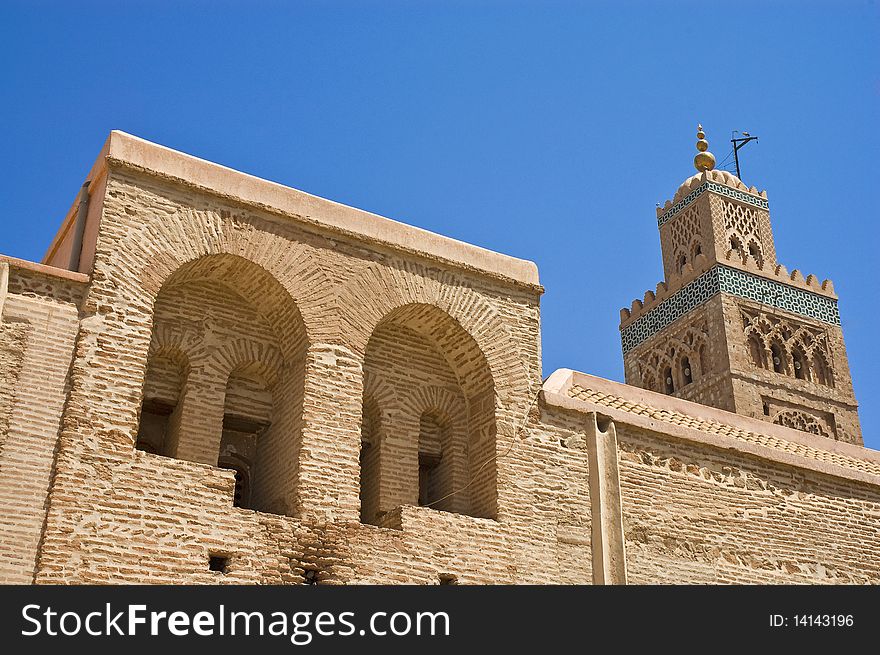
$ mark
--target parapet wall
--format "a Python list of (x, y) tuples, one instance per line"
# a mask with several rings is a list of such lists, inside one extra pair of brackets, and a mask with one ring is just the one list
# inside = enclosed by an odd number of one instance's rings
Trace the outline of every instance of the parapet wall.
[(628, 578), (630, 583), (804, 583), (861, 584), (880, 580), (876, 510), (880, 501), (880, 453), (656, 393), (570, 371), (558, 371), (545, 383), (545, 397), (550, 403), (584, 413), (595, 412), (614, 422), (619, 445), (620, 487)]
[(6, 257), (0, 257), (0, 583), (30, 583), (33, 579), (45, 517), (47, 497), (54, 473), (57, 438), (67, 390), (67, 374), (72, 360), (79, 321), (78, 306), (85, 293), (87, 277), (83, 275)]

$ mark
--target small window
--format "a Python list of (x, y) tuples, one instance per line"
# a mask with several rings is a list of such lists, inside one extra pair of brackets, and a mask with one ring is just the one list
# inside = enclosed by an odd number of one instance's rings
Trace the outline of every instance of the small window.
[(760, 250), (758, 246), (755, 242), (751, 242), (748, 249), (751, 256), (756, 262), (759, 266), (763, 266), (763, 259)]
[(670, 367), (667, 367), (664, 371), (663, 375), (665, 392), (668, 394), (674, 393), (675, 391), (674, 381), (672, 375), (672, 371)]
[(750, 356), (754, 365), (758, 368), (766, 369), (767, 367), (764, 351), (764, 347), (756, 336), (753, 334), (748, 337), (748, 343)]
[(773, 344), (771, 347), (772, 364), (774, 372), (779, 373), (785, 373), (786, 371), (784, 355), (778, 344)]
[(218, 465), (220, 468), (224, 468), (233, 471), (235, 476), (233, 503), (234, 507), (247, 507), (249, 499), (249, 494), (248, 473), (245, 467), (238, 462), (226, 461), (221, 460)]
[(418, 502), (419, 506), (431, 506), (437, 509), (445, 509), (437, 505), (448, 492), (451, 481), (449, 477), (450, 471), (448, 466), (442, 466), (443, 458), (443, 446), (448, 440), (448, 427), (440, 417), (432, 413), (427, 412), (420, 418), (420, 433), (418, 445), (418, 481), (419, 487)]
[(447, 573), (441, 573), (439, 576), (439, 585), (458, 585), (458, 578), (456, 575)]
[(226, 574), (228, 572), (229, 558), (228, 556), (219, 554), (209, 554), (209, 571)]
[(681, 364), (682, 372), (682, 379), (685, 385), (690, 384), (693, 380), (691, 366), (688, 358), (684, 357)]
[(806, 360), (798, 350), (796, 350), (792, 353), (793, 361), (794, 374), (797, 379), (806, 380), (807, 378), (807, 373)]
[(141, 415), (136, 444), (138, 450), (155, 454), (163, 454), (170, 417), (174, 409), (174, 405), (155, 399), (145, 399), (142, 406)]

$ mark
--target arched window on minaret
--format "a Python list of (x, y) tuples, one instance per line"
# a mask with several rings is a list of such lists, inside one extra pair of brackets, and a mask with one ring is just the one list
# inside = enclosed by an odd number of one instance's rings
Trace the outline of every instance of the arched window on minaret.
[(798, 346), (792, 349), (792, 356), (794, 375), (797, 379), (805, 380), (809, 379), (807, 364), (807, 360), (803, 353)]
[(775, 342), (771, 345), (771, 360), (773, 371), (782, 374), (786, 374), (788, 369), (787, 365), (786, 354), (783, 347), (779, 343)]
[(825, 386), (833, 386), (833, 380), (830, 367), (821, 353), (817, 351), (814, 351), (812, 359), (812, 371), (814, 381)]
[(742, 244), (740, 240), (737, 236), (734, 235), (730, 237), (730, 250), (735, 254), (742, 257)]
[(750, 357), (753, 363), (757, 368), (766, 369), (768, 368), (764, 346), (757, 335), (751, 334), (748, 338), (748, 344)]
[(687, 263), (687, 256), (683, 253), (679, 255), (677, 262), (677, 271), (680, 275), (682, 273), (684, 268)]
[(690, 384), (693, 380), (691, 366), (688, 357), (683, 357), (681, 361), (681, 365), (682, 379), (684, 385)]
[(754, 260), (757, 264), (759, 268), (763, 268), (763, 256), (760, 247), (756, 241), (752, 240), (749, 244), (748, 249), (749, 254)]
[(663, 381), (664, 385), (665, 393), (670, 394), (675, 393), (674, 379), (673, 381), (672, 368), (668, 366), (663, 370)]

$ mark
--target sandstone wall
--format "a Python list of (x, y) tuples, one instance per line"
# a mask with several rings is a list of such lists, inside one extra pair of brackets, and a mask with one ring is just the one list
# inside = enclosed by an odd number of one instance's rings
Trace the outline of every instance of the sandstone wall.
[(861, 584), (880, 581), (877, 510), (880, 505), (880, 489), (721, 450), (676, 442), (642, 430), (619, 428), (621, 479), (629, 581), (633, 583), (712, 583)]
[(0, 583), (28, 583), (34, 580), (37, 553), (45, 520), (47, 496), (53, 473), (55, 450), (67, 388), (67, 375), (71, 362), (79, 318), (77, 304), (84, 290), (84, 283), (75, 276), (58, 277), (37, 266), (22, 267), (15, 261), (3, 264), (9, 277), (0, 319)]

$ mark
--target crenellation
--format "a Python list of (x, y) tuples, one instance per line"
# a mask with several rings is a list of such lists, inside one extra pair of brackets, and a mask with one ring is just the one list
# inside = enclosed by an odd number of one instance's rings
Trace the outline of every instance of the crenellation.
[[(857, 413), (842, 337), (840, 315), (833, 283), (777, 263), (766, 192), (757, 193), (728, 172), (714, 170), (714, 156), (701, 150), (694, 162), (700, 172), (682, 183), (672, 200), (657, 210), (665, 277), (655, 293), (650, 291), (620, 312), (620, 328), (627, 383), (792, 427), (796, 426), (831, 439), (862, 443)], [(725, 324), (715, 330), (704, 349), (715, 362), (711, 384), (700, 366), (692, 366), (693, 351), (682, 360), (684, 349), (676, 338), (677, 331), (709, 311)], [(708, 147), (700, 127), (698, 149)]]

